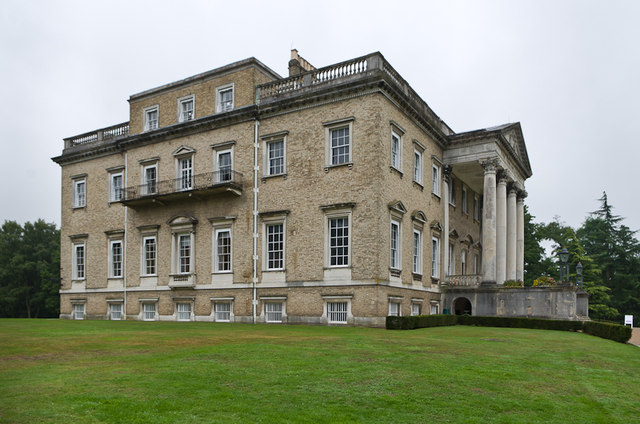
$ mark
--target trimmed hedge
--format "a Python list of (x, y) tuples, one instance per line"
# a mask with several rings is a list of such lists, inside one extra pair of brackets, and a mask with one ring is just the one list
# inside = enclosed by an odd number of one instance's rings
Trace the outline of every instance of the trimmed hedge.
[(631, 328), (622, 325), (591, 321), (584, 322), (582, 321), (554, 320), (535, 318), (513, 317), (499, 317), (458, 315), (424, 315), (420, 316), (404, 316), (400, 317), (390, 316), (386, 317), (386, 328), (392, 330), (399, 329), (406, 330), (442, 326), (464, 325), (490, 327), (524, 328), (563, 331), (583, 331), (588, 334), (622, 343), (626, 343), (630, 338), (632, 332)]

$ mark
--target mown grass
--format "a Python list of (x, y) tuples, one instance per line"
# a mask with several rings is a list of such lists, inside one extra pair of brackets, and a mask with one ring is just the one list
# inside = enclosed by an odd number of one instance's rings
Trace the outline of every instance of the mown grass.
[(428, 423), (624, 423), (637, 422), (640, 412), (640, 349), (583, 334), (536, 330), (457, 326), (404, 331), (387, 331), (382, 329), (232, 324), (34, 320), (0, 320), (0, 423), (57, 423), (79, 421), (86, 423)]

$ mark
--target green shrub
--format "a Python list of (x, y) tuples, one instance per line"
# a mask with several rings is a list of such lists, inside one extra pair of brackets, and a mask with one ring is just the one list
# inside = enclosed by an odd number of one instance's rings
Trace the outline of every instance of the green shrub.
[(503, 287), (512, 288), (517, 287), (515, 288), (523, 287), (524, 285), (522, 281), (512, 280), (508, 280), (504, 282)]
[(582, 329), (582, 321), (556, 320), (520, 317), (502, 317), (480, 316), (458, 316), (458, 323), (461, 325), (468, 325), (488, 327), (499, 327), (522, 328), (539, 329), (565, 331), (578, 331)]
[(386, 329), (401, 329), (405, 330), (409, 329), (424, 328), (442, 326), (451, 326), (456, 324), (457, 320), (455, 315), (422, 315), (418, 316), (402, 316), (404, 317), (388, 316), (386, 319)]
[(631, 338), (632, 332), (632, 328), (618, 324), (614, 324), (594, 321), (584, 322), (584, 331), (585, 333), (623, 343), (625, 343)]

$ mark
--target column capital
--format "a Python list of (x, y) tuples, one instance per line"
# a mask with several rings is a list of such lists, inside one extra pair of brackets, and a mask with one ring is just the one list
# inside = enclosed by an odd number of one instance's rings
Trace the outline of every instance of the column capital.
[(506, 184), (508, 183), (510, 179), (510, 175), (509, 174), (506, 170), (502, 169), (503, 170), (498, 170), (496, 175), (498, 183), (502, 183)]
[(518, 201), (524, 201), (524, 200), (528, 195), (527, 191), (523, 189), (519, 189), (517, 192), (517, 197)]
[(452, 171), (452, 167), (449, 165), (443, 165), (442, 168), (442, 173), (443, 181), (447, 182), (447, 184), (450, 180), (450, 178)]
[(497, 158), (490, 158), (492, 159), (488, 159), (480, 161), (480, 165), (485, 169), (485, 173), (490, 172), (496, 172), (499, 166), (499, 162)]

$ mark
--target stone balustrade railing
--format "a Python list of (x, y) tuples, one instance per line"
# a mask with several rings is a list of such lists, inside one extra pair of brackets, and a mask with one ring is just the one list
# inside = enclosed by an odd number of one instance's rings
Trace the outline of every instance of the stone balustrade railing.
[(105, 141), (128, 136), (129, 132), (129, 122), (123, 123), (104, 128), (64, 139), (65, 144), (65, 148), (68, 148), (80, 145)]
[(466, 275), (449, 275), (445, 280), (448, 286), (455, 287), (472, 287), (479, 286), (482, 281), (482, 274), (468, 274)]

